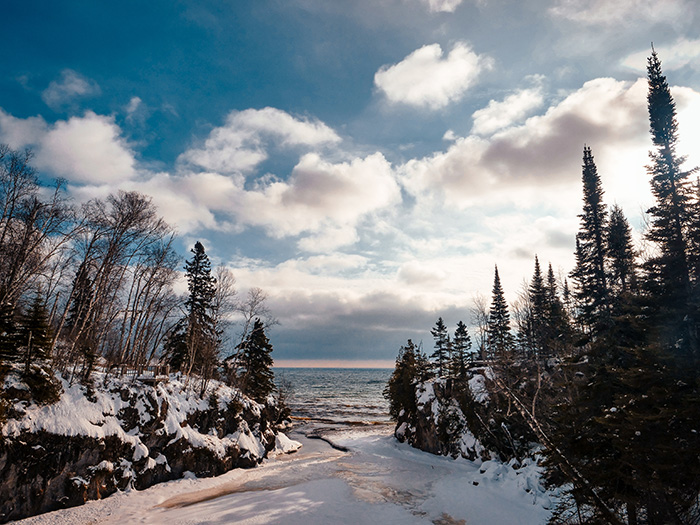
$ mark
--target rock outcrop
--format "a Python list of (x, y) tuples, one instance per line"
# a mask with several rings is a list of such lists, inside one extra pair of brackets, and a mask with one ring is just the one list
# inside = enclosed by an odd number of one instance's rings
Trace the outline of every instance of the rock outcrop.
[(275, 430), (281, 412), (272, 396), (263, 404), (255, 403), (235, 389), (212, 380), (203, 396), (199, 382), (171, 377), (169, 381), (148, 385), (136, 380), (96, 377), (94, 387), (68, 383), (65, 379), (55, 376), (60, 394), (55, 402), (40, 404), (31, 396), (19, 373), (11, 371), (5, 378), (3, 386), (5, 413), (0, 444), (0, 523), (79, 504), (130, 488), (142, 489), (160, 482), (180, 478), (186, 471), (202, 477), (219, 475), (233, 468), (248, 468), (256, 465), (271, 452), (291, 452), (300, 446)]
[(452, 386), (450, 380), (440, 379), (417, 384), (415, 393), (417, 410), (413, 415), (401, 411), (395, 431), (395, 437), (402, 442), (407, 442), (414, 447), (430, 453), (455, 457), (462, 457), (472, 460), (479, 458), (488, 459), (490, 455), (468, 428), (467, 420), (461, 408), (452, 395)]

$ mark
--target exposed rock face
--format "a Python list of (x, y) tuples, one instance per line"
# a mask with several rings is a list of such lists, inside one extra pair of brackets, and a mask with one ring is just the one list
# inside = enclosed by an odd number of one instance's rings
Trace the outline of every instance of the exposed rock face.
[(441, 378), (416, 385), (416, 392), (417, 410), (415, 414), (401, 413), (395, 431), (396, 438), (402, 442), (408, 442), (411, 446), (430, 453), (455, 457), (461, 456), (467, 459), (488, 458), (489, 454), (469, 430), (466, 419), (459, 405), (451, 396), (451, 383)]
[[(235, 467), (249, 468), (257, 465), (279, 443), (274, 426), (281, 414), (272, 397), (263, 405), (253, 402), (238, 391), (213, 381), (204, 396), (199, 395), (199, 389), (175, 379), (154, 386), (111, 379), (95, 390), (61, 380), (63, 391), (58, 402), (40, 406), (25, 395), (12, 397), (7, 419), (1, 426), (0, 457), (0, 523), (53, 510), (81, 504), (88, 500), (101, 498), (128, 487), (142, 489), (160, 482), (180, 478), (187, 470), (201, 477), (219, 475)], [(5, 380), (4, 391), (23, 391), (21, 380), (11, 374)], [(291, 449), (286, 440), (286, 452)]]

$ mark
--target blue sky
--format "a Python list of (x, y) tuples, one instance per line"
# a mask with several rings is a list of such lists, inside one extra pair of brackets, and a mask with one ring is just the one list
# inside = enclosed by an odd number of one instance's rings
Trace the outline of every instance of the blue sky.
[(409, 336), (432, 347), (428, 330), (441, 314), (452, 329), (458, 320), (469, 321), (474, 296), (490, 296), (493, 265), (498, 263), (508, 298), (515, 301), (523, 280), (531, 275), (535, 253), (564, 277), (570, 269), (580, 206), (580, 168), (583, 143), (592, 147), (610, 204), (621, 204), (641, 240), (642, 210), (651, 203), (644, 166), (649, 143), (646, 120), (644, 70), (651, 40), (659, 52), (678, 105), (682, 150), (696, 166), (700, 127), (700, 6), (692, 0), (424, 0), (270, 1), (9, 2), (0, 21), (0, 142), (34, 149), (36, 166), (45, 177), (64, 176), (77, 203), (124, 188), (148, 193), (179, 232), (181, 254), (201, 239), (212, 259), (233, 269), (241, 295), (254, 286), (263, 288), (280, 323), (271, 334), (277, 359), (390, 360)]

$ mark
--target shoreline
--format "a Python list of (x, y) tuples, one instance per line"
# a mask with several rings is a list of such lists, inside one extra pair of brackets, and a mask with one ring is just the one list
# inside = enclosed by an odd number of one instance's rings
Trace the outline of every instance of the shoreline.
[[(123, 492), (85, 505), (29, 518), (17, 523), (28, 525), (82, 525), (88, 523), (120, 524), (127, 523), (190, 525), (202, 523), (222, 525), (232, 523), (255, 525), (261, 524), (310, 525), (330, 523), (351, 523), (362, 525), (381, 523), (422, 524), (439, 523), (479, 525), (502, 523), (529, 525), (547, 523), (553, 502), (526, 489), (538, 479), (534, 470), (517, 472), (509, 466), (495, 461), (478, 462), (431, 455), (394, 440), (390, 427), (332, 428), (308, 424), (296, 428), (289, 433), (290, 438), (301, 442), (303, 446), (299, 451), (265, 460), (260, 466), (249, 470), (236, 469), (216, 478), (187, 478), (154, 486), (142, 491)], [(330, 443), (345, 448), (347, 452), (332, 447)]]

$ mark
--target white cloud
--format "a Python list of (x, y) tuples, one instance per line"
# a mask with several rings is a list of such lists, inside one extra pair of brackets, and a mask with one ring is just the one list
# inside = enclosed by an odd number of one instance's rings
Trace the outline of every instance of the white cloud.
[(53, 175), (65, 178), (70, 182), (97, 184), (115, 183), (134, 178), (136, 162), (133, 153), (121, 134), (121, 130), (112, 117), (100, 115), (88, 111), (82, 116), (58, 121), (50, 126), (40, 117), (31, 117), (27, 119), (19, 119), (0, 111), (0, 141), (5, 142), (16, 148), (32, 147), (35, 152), (35, 164), (37, 168), (47, 171)]
[[(332, 163), (325, 161), (316, 154), (307, 154), (302, 157), (287, 181), (274, 181), (259, 189), (247, 191), (240, 188), (233, 197), (235, 201), (229, 204), (238, 220), (246, 224), (263, 226), (274, 236), (298, 235), (304, 232), (326, 232), (321, 236), (315, 238), (318, 242), (328, 243), (330, 231), (338, 234), (334, 242), (352, 243), (356, 238), (347, 227), (354, 227), (363, 216), (400, 202), (400, 191), (390, 164), (381, 154), (376, 153), (364, 158), (356, 158), (350, 162)], [(307, 240), (304, 247), (309, 248), (312, 240)]]
[[(690, 40), (684, 38), (680, 38), (675, 42), (668, 45), (654, 46), (662, 62), (663, 71), (673, 71), (684, 67), (689, 66), (697, 70), (700, 69), (700, 39)], [(651, 55), (651, 49), (647, 49), (630, 55), (623, 59), (622, 64), (627, 67), (635, 71), (642, 72), (646, 71), (647, 58)]]
[(224, 126), (213, 129), (201, 148), (189, 149), (178, 158), (182, 162), (220, 173), (232, 173), (249, 172), (254, 169), (267, 158), (266, 141), (271, 140), (282, 147), (305, 146), (318, 146), (324, 144), (340, 142), (340, 138), (333, 130), (320, 121), (306, 118), (297, 118), (279, 109), (269, 107), (259, 110), (251, 109), (230, 113)]
[(427, 6), (430, 12), (447, 12), (451, 13), (455, 11), (458, 6), (464, 1), (462, 0), (421, 0), (423, 4)]
[(60, 80), (55, 80), (50, 83), (46, 90), (42, 91), (42, 100), (50, 107), (55, 110), (61, 109), (61, 107), (79, 97), (83, 97), (92, 96), (100, 94), (100, 89), (97, 83), (89, 79), (70, 69), (66, 69), (61, 72)]
[(397, 64), (382, 67), (375, 73), (374, 83), (390, 102), (434, 109), (439, 109), (462, 98), (470, 87), (474, 85), (483, 71), (492, 67), (492, 60), (484, 55), (478, 55), (472, 51), (469, 45), (463, 42), (457, 42), (447, 56), (443, 58), (443, 50), (439, 44), (426, 45), (413, 52)]
[(537, 88), (523, 89), (507, 96), (504, 100), (499, 102), (491, 100), (485, 108), (476, 111), (473, 115), (473, 126), (471, 132), (480, 135), (488, 135), (500, 130), (511, 126), (521, 121), (536, 109), (542, 106), (544, 102), (541, 88)]
[[(613, 159), (628, 152), (644, 151), (647, 139), (646, 82), (627, 83), (608, 78), (591, 80), (542, 115), (529, 118), (524, 124), (504, 129), (487, 139), (472, 135), (458, 140), (447, 150), (422, 159), (411, 160), (400, 169), (405, 187), (418, 198), (436, 197), (458, 207), (512, 203), (521, 206), (532, 206), (535, 202), (564, 207), (571, 204), (570, 198), (578, 198), (581, 154), (584, 143), (591, 145), (597, 158), (604, 161), (603, 168), (613, 164)], [(628, 199), (648, 194), (647, 184), (636, 184), (632, 189), (640, 187), (645, 189), (625, 192)], [(625, 170), (633, 172), (645, 164), (643, 160)]]
[(693, 0), (558, 0), (550, 9), (550, 14), (585, 25), (632, 26), (642, 21), (661, 22), (669, 23), (675, 26), (686, 18), (687, 13), (693, 9)]
[(50, 129), (42, 139), (36, 157), (37, 166), (49, 170), (56, 175), (64, 177), (69, 181), (95, 184), (121, 181), (135, 176), (135, 159), (113, 118), (96, 114), (88, 110), (83, 117), (72, 117), (67, 121), (59, 121)]
[(22, 149), (34, 144), (38, 137), (42, 137), (47, 133), (48, 126), (45, 120), (40, 116), (23, 119), (17, 118), (5, 112), (0, 107), (0, 142), (8, 145), (14, 149)]
[(360, 239), (356, 228), (354, 225), (344, 225), (340, 226), (330, 226), (315, 234), (309, 235), (300, 239), (297, 246), (302, 250), (313, 253), (329, 253), (341, 247), (353, 245)]

